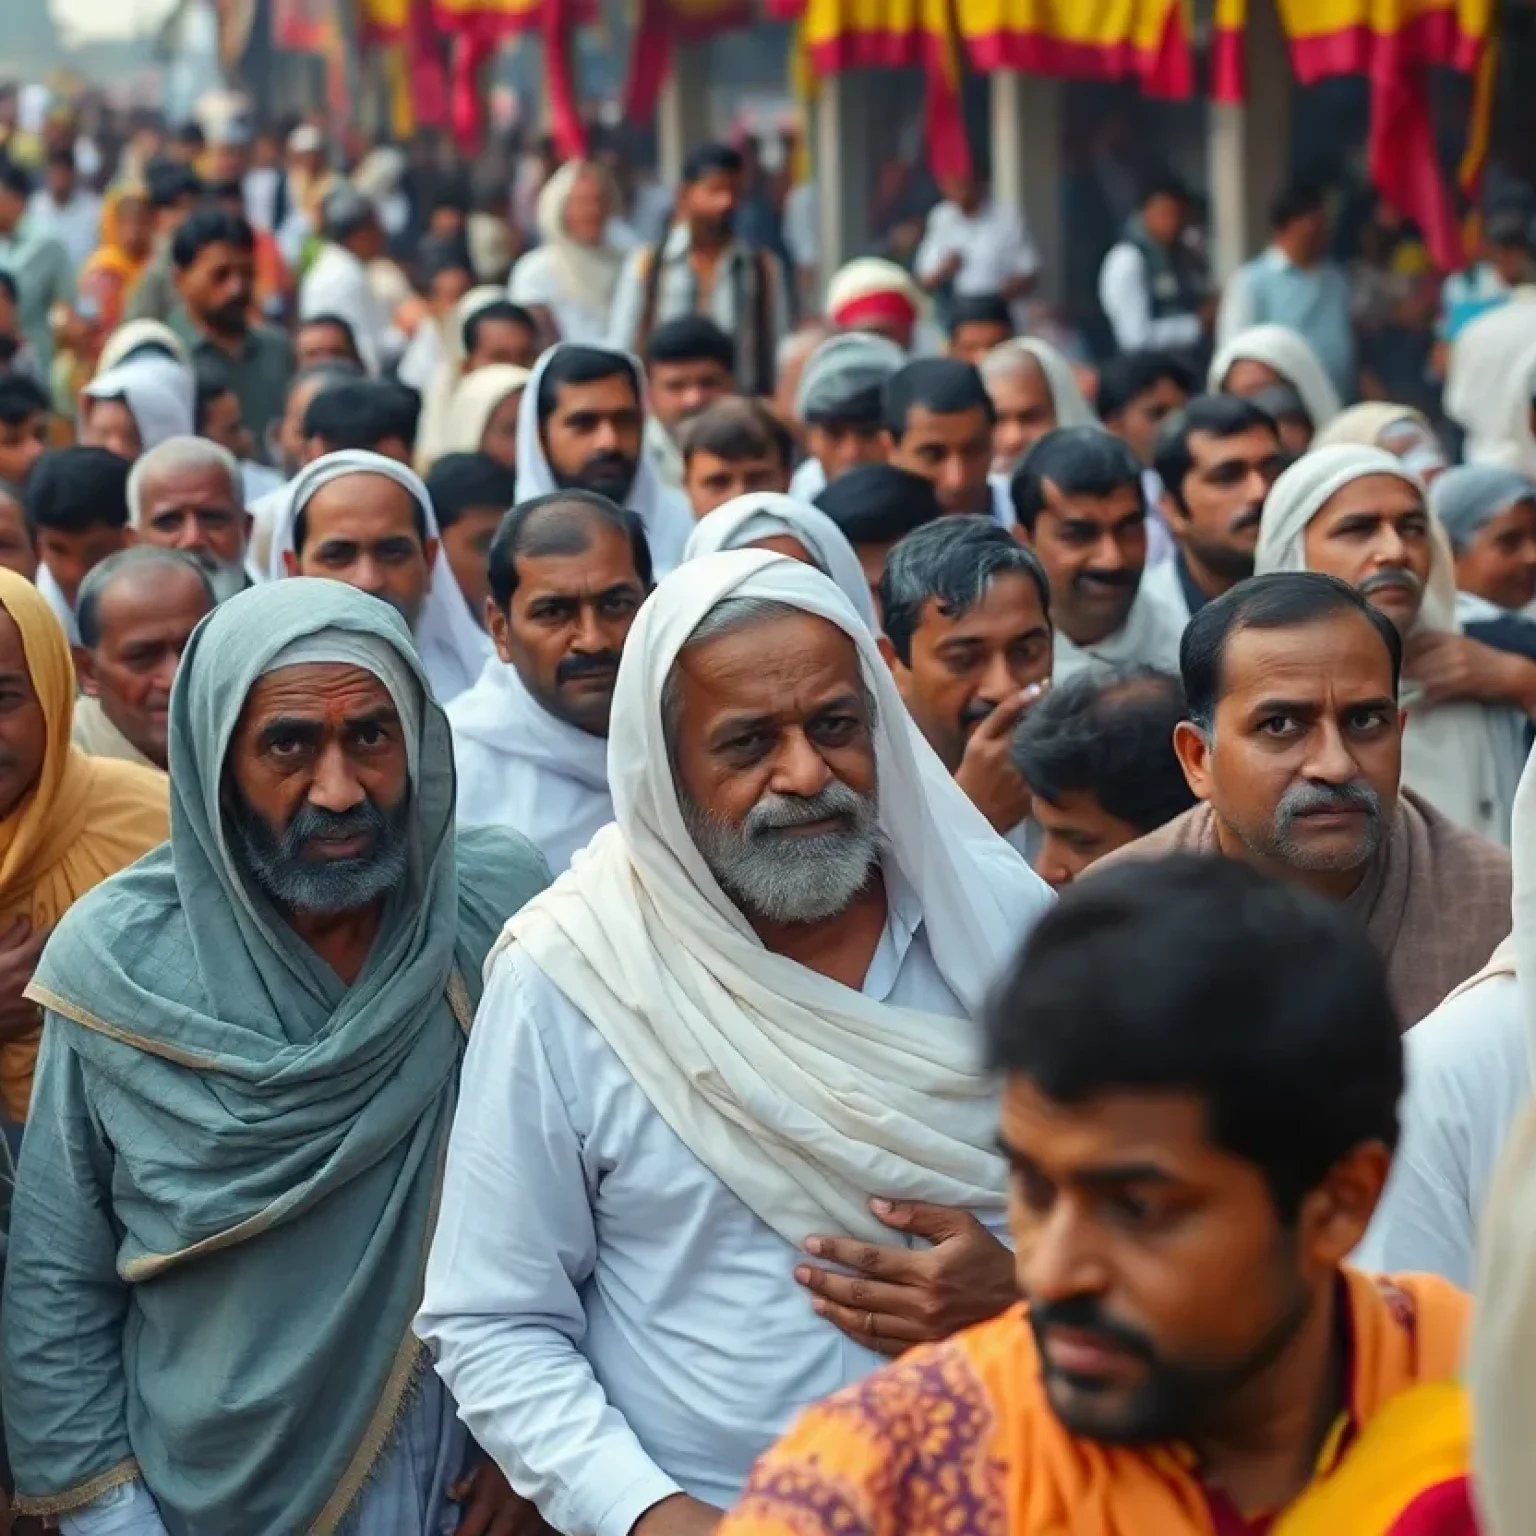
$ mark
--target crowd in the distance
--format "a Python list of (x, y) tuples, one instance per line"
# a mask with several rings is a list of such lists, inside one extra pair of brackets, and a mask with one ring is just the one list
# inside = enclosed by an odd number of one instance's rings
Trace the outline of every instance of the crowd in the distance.
[(1531, 883), (1536, 829), (1536, 316), (1508, 228), (1444, 333), (1445, 407), (1465, 445), (1413, 405), (1351, 400), (1369, 371), (1311, 191), (1280, 199), (1273, 244), (1216, 294), (1176, 186), (1153, 182), (1100, 273), (1116, 354), (1090, 368), (1043, 304), (1024, 226), (966, 178), (945, 187), (910, 265), (866, 255), (810, 286), (799, 258), (754, 233), (755, 169), (736, 147), (698, 148), (649, 239), (604, 161), (566, 163), (519, 192), (540, 238), (514, 260), (463, 200), (415, 197), (403, 157), (379, 150), (344, 177), (311, 127), (261, 155), (236, 121), (135, 150), (101, 206), (94, 254), (55, 142), (40, 187), (0, 113), (0, 1113), (15, 1165), (0, 1319), (0, 1395), (15, 1527), (83, 1536), (522, 1536), (971, 1536), (1526, 1536), (1536, 1498), (1522, 1441), (1536, 1405)]

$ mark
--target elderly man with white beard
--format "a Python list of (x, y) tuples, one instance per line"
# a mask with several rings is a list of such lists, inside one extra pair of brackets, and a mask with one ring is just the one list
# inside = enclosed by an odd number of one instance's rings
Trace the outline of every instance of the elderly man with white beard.
[(240, 464), (228, 450), (204, 437), (181, 436), (168, 439), (136, 459), (127, 481), (129, 521), (139, 543), (180, 551), (198, 563), (220, 603), (249, 584), (245, 557), (253, 519), (244, 506)]
[(989, 986), (1051, 897), (969, 802), (908, 718), (867, 626), (822, 572), (769, 551), (743, 550), (690, 560), (660, 584), (632, 628), (620, 666), (609, 732), (614, 819), (497, 946), (471, 1045), (418, 1327), (476, 1438), (556, 1530), (607, 1536), (684, 1536), (709, 1529), (738, 1494), (751, 1463), (801, 1408), (909, 1346), (1000, 1312), (1015, 1295), (1002, 1231), (1007, 1176), (992, 1139), (993, 1100), (972, 1023)]

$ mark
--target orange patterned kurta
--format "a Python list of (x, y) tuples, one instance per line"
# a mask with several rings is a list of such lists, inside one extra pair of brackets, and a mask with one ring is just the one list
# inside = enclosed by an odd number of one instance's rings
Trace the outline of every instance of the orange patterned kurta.
[[(1187, 1451), (1175, 1446), (1118, 1447), (1072, 1436), (1051, 1413), (1041, 1384), (1034, 1340), (1022, 1306), (950, 1340), (912, 1353), (807, 1412), (779, 1445), (760, 1458), (737, 1508), (720, 1527), (719, 1536), (1217, 1536), (1216, 1514)], [(1385, 1280), (1345, 1271), (1352, 1370), (1348, 1448), (1274, 1526), (1275, 1536), (1447, 1536), (1471, 1531), (1465, 1494), (1465, 1417), (1440, 1415), (1438, 1399), (1427, 1417), (1436, 1454), (1412, 1434), (1372, 1437), (1369, 1424), (1393, 1397), (1420, 1383), (1447, 1381), (1459, 1365), (1468, 1303), (1459, 1291), (1432, 1276)], [(1447, 1465), (1457, 1468), (1455, 1510), (1438, 1524), (1398, 1523), (1403, 1512), (1429, 1507), (1420, 1496), (1444, 1485)], [(1377, 1519), (1382, 1481), (1402, 1493), (1390, 1516)], [(1415, 1454), (1402, 1466), (1393, 1461), (1393, 1444), (1412, 1445)], [(1312, 1497), (1326, 1492), (1321, 1522), (1312, 1518)]]

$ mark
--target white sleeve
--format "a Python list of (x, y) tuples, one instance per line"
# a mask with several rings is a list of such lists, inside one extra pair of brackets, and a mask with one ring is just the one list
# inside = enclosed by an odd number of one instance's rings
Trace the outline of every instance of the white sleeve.
[(1217, 314), (1214, 339), (1218, 349), (1256, 323), (1256, 311), (1250, 290), (1246, 269), (1239, 269), (1226, 283)]
[(1148, 346), (1151, 329), (1151, 318), (1145, 257), (1134, 245), (1122, 242), (1111, 249), (1104, 259), (1099, 276), (1099, 301), (1121, 351), (1129, 352)]
[(644, 310), (645, 275), (650, 261), (660, 257), (648, 255), (652, 247), (641, 246), (635, 248), (626, 259), (616, 286), (609, 318), (608, 346), (627, 351), (634, 350)]
[(555, 282), (552, 264), (546, 259), (548, 253), (535, 249), (520, 258), (513, 267), (508, 280), (508, 297), (511, 302), (526, 306), (551, 307), (560, 296)]
[(1015, 207), (1005, 206), (1003, 210), (1005, 235), (1008, 243), (1010, 275), (1017, 277), (1032, 277), (1038, 272), (1040, 264), (1038, 250), (1033, 240), (1022, 212)]
[(596, 1249), (589, 1182), (571, 1106), (579, 1090), (569, 1057), (559, 1063), (558, 1018), (548, 1020), (552, 1044), (548, 1047), (513, 958), (504, 958), (492, 972), (470, 1039), (417, 1332), (433, 1349), (438, 1369), (475, 1441), (493, 1457), (519, 1494), (532, 1500), (556, 1531), (625, 1536), (645, 1510), (682, 1490), (650, 1458), (622, 1416), (609, 1402), (580, 1348), (587, 1324), (579, 1288), (593, 1271)]
[(60, 1517), (60, 1536), (168, 1536), (154, 1500), (144, 1483), (136, 1479), (110, 1489), (85, 1506)]
[(946, 205), (940, 204), (931, 211), (928, 217), (923, 238), (914, 257), (913, 270), (919, 281), (926, 281), (932, 278), (943, 265), (950, 255), (952, 246), (947, 229), (948, 220), (944, 217)]

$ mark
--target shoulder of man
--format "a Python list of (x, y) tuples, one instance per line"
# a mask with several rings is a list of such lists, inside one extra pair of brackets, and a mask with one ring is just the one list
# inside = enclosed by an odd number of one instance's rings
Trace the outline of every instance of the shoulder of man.
[(550, 869), (543, 855), (528, 838), (506, 826), (467, 825), (456, 828), (456, 860), (461, 918), (461, 940), (473, 952), (477, 971), (508, 918), (551, 883)]
[(1162, 826), (1113, 851), (1094, 863), (1084, 874), (1090, 879), (1094, 871), (1134, 859), (1160, 858), (1178, 854), (1205, 854), (1219, 856), (1212, 825), (1212, 814), (1207, 803), (1201, 801)]

